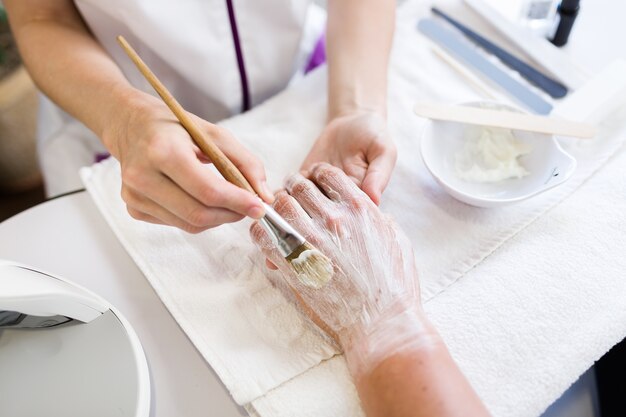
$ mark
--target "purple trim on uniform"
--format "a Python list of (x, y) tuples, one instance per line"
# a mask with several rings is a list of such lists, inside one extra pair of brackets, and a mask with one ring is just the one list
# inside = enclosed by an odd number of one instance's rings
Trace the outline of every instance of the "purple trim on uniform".
[(325, 34), (323, 32), (318, 40), (306, 66), (304, 72), (306, 74), (318, 67), (326, 62)]
[(241, 45), (239, 37), (233, 4), (232, 0), (226, 0), (228, 11), (231, 30), (235, 49), (241, 84), (242, 92), (242, 111), (244, 112), (250, 109), (250, 99), (248, 86), (248, 82)]
[(108, 152), (104, 152), (102, 153), (96, 153), (94, 156), (94, 163), (98, 163), (103, 161), (107, 159), (111, 156)]

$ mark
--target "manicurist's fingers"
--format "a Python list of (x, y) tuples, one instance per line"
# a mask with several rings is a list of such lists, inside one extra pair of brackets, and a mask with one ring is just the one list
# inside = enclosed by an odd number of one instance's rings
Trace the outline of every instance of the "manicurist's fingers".
[(127, 210), (130, 216), (137, 220), (139, 220), (150, 223), (160, 225), (165, 225), (166, 223), (161, 220), (146, 213), (133, 208), (129, 206)]
[(267, 184), (265, 169), (260, 159), (255, 156), (232, 135), (227, 129), (213, 125), (208, 126), (211, 134), (219, 144), (220, 148), (224, 153), (242, 173), (259, 196), (265, 201), (269, 203), (273, 202), (274, 196)]
[[(144, 175), (138, 184), (136, 181), (129, 181), (124, 198), (133, 200), (133, 204), (127, 204), (161, 219), (168, 224), (178, 226), (181, 220), (199, 230), (204, 230), (221, 224), (234, 222), (243, 219), (241, 214), (219, 207), (209, 207), (203, 204), (187, 193), (165, 176), (158, 174), (156, 175)], [(180, 227), (184, 230), (193, 231), (188, 227)], [(175, 221), (176, 217), (179, 221)]]
[(207, 228), (199, 228), (191, 225), (177, 218), (172, 218), (167, 215), (163, 216), (169, 220), (163, 221), (160, 219), (141, 211), (128, 207), (127, 210), (131, 217), (137, 220), (155, 224), (163, 225), (172, 226), (187, 232), (188, 233), (196, 234), (204, 231)]
[(195, 154), (182, 150), (173, 152), (170, 160), (160, 165), (161, 171), (182, 189), (206, 207), (213, 207), (226, 209), (253, 218), (260, 218), (264, 212), (262, 205), (253, 194), (228, 182), (212, 169), (210, 165), (206, 165), (197, 160)]
[(380, 199), (383, 192), (387, 186), (391, 177), (396, 161), (396, 152), (395, 147), (389, 147), (384, 149), (370, 161), (365, 177), (362, 182), (361, 188), (372, 200), (377, 206), (380, 202)]
[(127, 204), (127, 210), (131, 217), (137, 220), (143, 221), (155, 224), (167, 225), (176, 227), (189, 233), (198, 233), (207, 229), (209, 227), (199, 227), (191, 224), (178, 217), (161, 206), (155, 203), (151, 200), (128, 188), (122, 190), (123, 198)]

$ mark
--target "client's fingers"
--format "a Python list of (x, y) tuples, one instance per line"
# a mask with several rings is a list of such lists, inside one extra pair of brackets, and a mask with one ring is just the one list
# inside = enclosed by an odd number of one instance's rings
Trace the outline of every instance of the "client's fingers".
[[(262, 226), (257, 221), (252, 224), (250, 231), (251, 236), (254, 242), (262, 251), (267, 258), (266, 263), (270, 269), (280, 269), (286, 280), (280, 281), (271, 280), (271, 274), (267, 277), (282, 291), (288, 291), (295, 299), (304, 312), (310, 317), (315, 324), (328, 334), (335, 340), (338, 340), (335, 332), (320, 318), (315, 309), (310, 306), (310, 303), (305, 300), (298, 290), (301, 285), (295, 277), (293, 269), (285, 259), (276, 250), (270, 237)], [(281, 197), (278, 194), (276, 201)]]
[(330, 199), (337, 202), (342, 201), (349, 201), (361, 198), (365, 195), (351, 179), (340, 169), (326, 163), (322, 163), (312, 166), (310, 173), (310, 177), (317, 186), (319, 186)]
[(265, 250), (270, 251), (275, 249), (275, 245), (272, 239), (266, 231), (261, 225), (258, 221), (254, 221), (250, 227), (249, 232), (254, 244), (265, 253)]
[[(278, 192), (275, 197), (273, 208), (293, 227), (308, 241), (314, 245), (320, 243), (320, 235), (315, 224), (306, 212), (293, 197), (283, 190)], [(255, 244), (261, 249), (268, 259), (268, 267), (273, 270), (279, 267), (288, 266), (282, 256), (277, 250), (273, 239), (261, 225), (259, 222), (255, 222), (250, 229), (251, 236)]]
[[(315, 235), (315, 227), (311, 219), (298, 203), (284, 190), (278, 192), (275, 196), (273, 207), (275, 211), (279, 214), (308, 241), (317, 241)], [(286, 265), (285, 261), (277, 249), (273, 237), (269, 235), (259, 222), (255, 222), (250, 229), (251, 236), (254, 242), (263, 252), (272, 264), (277, 267), (281, 267)], [(269, 264), (268, 267), (272, 268)]]
[(326, 197), (317, 187), (314, 183), (299, 174), (293, 174), (287, 178), (285, 185), (288, 191), (304, 210), (316, 221), (323, 224), (325, 228), (337, 232), (343, 222), (341, 218), (341, 214), (335, 204)]
[(296, 199), (283, 190), (282, 190), (275, 194), (275, 200), (273, 206), (277, 213), (281, 215), (286, 221), (308, 240), (315, 239), (316, 230), (315, 225), (305, 210), (301, 206)]
[(266, 267), (271, 270), (278, 270), (278, 267), (268, 259), (266, 257), (265, 264), (266, 262)]
[(266, 266), (272, 270), (281, 269), (284, 271), (289, 267), (287, 262), (279, 252), (275, 245), (273, 240), (259, 222), (260, 221), (255, 221), (250, 228), (250, 235), (254, 244), (258, 247), (266, 258)]
[(254, 243), (261, 251), (266, 258), (265, 261), (267, 268), (274, 270), (281, 269), (285, 273), (291, 271), (287, 261), (278, 250), (273, 240), (261, 224), (257, 220), (250, 226), (250, 235)]
[(285, 188), (290, 195), (294, 198), (311, 217), (319, 217), (323, 216), (323, 213), (332, 209), (331, 203), (325, 195), (309, 180), (300, 174), (298, 172), (287, 177), (285, 181)]

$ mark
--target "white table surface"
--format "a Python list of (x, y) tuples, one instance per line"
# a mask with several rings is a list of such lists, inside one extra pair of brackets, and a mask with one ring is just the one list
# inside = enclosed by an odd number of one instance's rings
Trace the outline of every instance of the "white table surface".
[(236, 405), (209, 365), (204, 360), (171, 316), (148, 282), (118, 241), (86, 192), (76, 194), (49, 201), (27, 210), (0, 224), (0, 257), (45, 270), (80, 284), (98, 294), (116, 306), (136, 330), (143, 346), (150, 367), (152, 387), (152, 416), (183, 416), (187, 417), (206, 416), (234, 417), (247, 416), (246, 411)]
[[(124, 250), (95, 207), (87, 193), (83, 192), (43, 203), (0, 224), (0, 257), (19, 262), (57, 274), (80, 284), (102, 296), (116, 306), (134, 327), (143, 345), (151, 370), (153, 402), (151, 415), (156, 416), (209, 416), (232, 417), (248, 415), (245, 411), (234, 403), (212, 369), (203, 359), (176, 323), (132, 260)], [(617, 57), (626, 58), (626, 48), (622, 48), (618, 40), (626, 38), (626, 26), (620, 21), (626, 13), (626, 2), (613, 0), (595, 0), (582, 3), (580, 15), (566, 51), (593, 74)]]

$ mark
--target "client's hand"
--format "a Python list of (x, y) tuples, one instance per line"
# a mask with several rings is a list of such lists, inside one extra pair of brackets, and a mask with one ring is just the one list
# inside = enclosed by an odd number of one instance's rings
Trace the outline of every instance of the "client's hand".
[(370, 199), (339, 169), (323, 164), (312, 167), (310, 181), (299, 175), (290, 176), (286, 183), (287, 192), (280, 192), (273, 206), (310, 242), (330, 258), (334, 265), (334, 277), (323, 287), (315, 290), (298, 278), (291, 267), (276, 250), (270, 238), (258, 223), (253, 224), (251, 231), (254, 240), (264, 253), (280, 270), (303, 310), (342, 347), (365, 412), (368, 417), (487, 416), (488, 412), (450, 356), (444, 343), (421, 309), (413, 252), (409, 241), (392, 220), (383, 215)]
[(304, 309), (314, 321), (340, 344), (346, 353), (353, 373), (363, 372), (391, 354), (405, 348), (407, 344), (420, 343), (428, 333), (422, 317), (419, 298), (418, 281), (411, 244), (393, 221), (382, 213), (365, 193), (339, 169), (327, 164), (318, 164), (312, 168), (309, 180), (297, 174), (287, 178), (285, 192), (278, 193), (274, 208), (316, 247), (332, 259), (335, 269), (334, 276), (325, 287), (318, 289), (308, 287), (298, 279), (291, 267), (275, 249), (270, 238), (256, 222), (252, 227), (251, 232), (254, 240), (268, 259), (280, 269)]

